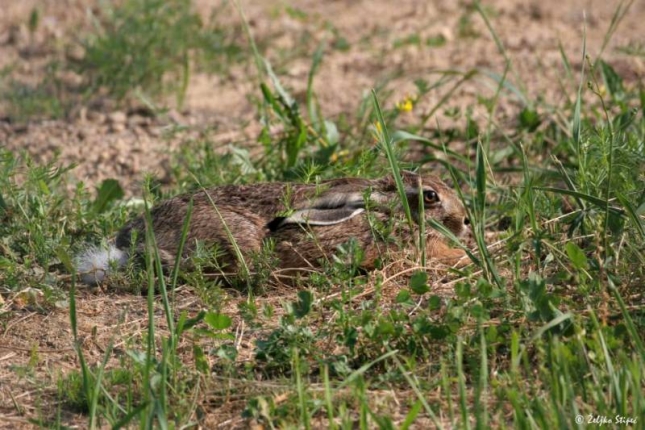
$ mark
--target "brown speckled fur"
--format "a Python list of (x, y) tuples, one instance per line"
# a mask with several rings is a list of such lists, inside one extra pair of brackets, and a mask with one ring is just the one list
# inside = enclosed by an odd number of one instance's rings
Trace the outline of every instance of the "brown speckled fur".
[[(228, 185), (215, 187), (192, 194), (184, 194), (159, 203), (151, 211), (153, 227), (157, 244), (165, 264), (172, 264), (176, 255), (189, 202), (193, 199), (193, 210), (183, 257), (187, 257), (195, 250), (196, 240), (208, 245), (215, 245), (222, 254), (218, 261), (234, 271), (237, 266), (237, 258), (223, 223), (227, 226), (245, 258), (260, 251), (265, 240), (271, 238), (275, 243), (275, 249), (281, 268), (305, 268), (318, 266), (321, 259), (328, 258), (336, 252), (338, 247), (353, 237), (364, 251), (363, 268), (372, 269), (376, 260), (384, 253), (400, 247), (412, 246), (418, 231), (411, 231), (405, 222), (399, 223), (394, 240), (379, 239), (370, 224), (370, 216), (385, 222), (392, 217), (404, 218), (400, 204), (394, 203), (387, 208), (380, 206), (370, 209), (370, 215), (362, 213), (338, 224), (314, 226), (299, 224), (284, 224), (272, 232), (266, 225), (286, 211), (307, 208), (313, 200), (334, 194), (362, 193), (368, 190), (386, 196), (388, 201), (398, 202), (396, 186), (392, 176), (373, 180), (346, 178), (327, 181), (317, 184), (268, 183), (251, 185)], [(425, 215), (441, 222), (459, 237), (466, 229), (464, 207), (451, 189), (435, 176), (420, 176), (404, 171), (403, 178), (406, 187), (416, 188), (420, 179), (423, 189), (432, 189), (439, 195), (440, 203), (424, 207)], [(464, 251), (450, 248), (444, 243), (437, 232), (427, 227), (427, 255), (451, 263), (464, 256)], [(126, 225), (117, 235), (116, 246), (121, 249), (130, 249), (132, 232), (137, 232), (138, 244), (143, 242), (145, 235), (144, 217), (138, 217)], [(415, 217), (418, 207), (418, 198), (412, 195), (408, 200)]]

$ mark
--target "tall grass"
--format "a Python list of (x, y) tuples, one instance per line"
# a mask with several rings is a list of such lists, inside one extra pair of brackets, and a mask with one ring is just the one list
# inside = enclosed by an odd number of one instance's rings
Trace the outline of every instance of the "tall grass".
[[(248, 159), (246, 175), (226, 157), (219, 158), (205, 150), (201, 166), (188, 174), (177, 169), (179, 188), (197, 188), (210, 183), (272, 179), (316, 180), (345, 174), (380, 175), (410, 167), (400, 156), (412, 139), (444, 154), (442, 160), (426, 160), (426, 168), (446, 167), (473, 221), (474, 248), (468, 250), (472, 265), (461, 269), (447, 270), (422, 259), (429, 272), (386, 265), (372, 274), (361, 273), (337, 258), (291, 291), (275, 290), (240, 300), (237, 311), (221, 302), (235, 299), (206, 277), (183, 272), (180, 256), (169, 273), (164, 274), (147, 203), (144, 211), (147, 222), (140, 276), (125, 273), (120, 281), (132, 287), (145, 286), (147, 319), (140, 336), (122, 340), (125, 353), (116, 360), (111, 342), (97, 365), (90, 365), (78, 326), (79, 293), (75, 285), (70, 255), (87, 241), (95, 242), (115, 231), (134, 211), (121, 204), (118, 183), (107, 181), (94, 199), (80, 186), (72, 197), (64, 194), (66, 168), (38, 165), (0, 149), (0, 283), (3, 296), (14, 297), (29, 287), (48, 293), (39, 307), (46, 313), (62, 298), (67, 299), (78, 368), (59, 378), (61, 409), (83, 412), (89, 428), (134, 426), (168, 428), (206, 425), (201, 418), (212, 411), (229, 411), (223, 426), (242, 420), (267, 427), (392, 428), (584, 427), (597, 417), (632, 420), (634, 428), (643, 425), (645, 371), (643, 291), (645, 237), (644, 226), (645, 107), (642, 94), (628, 88), (608, 62), (586, 61), (558, 116), (569, 120), (566, 124), (541, 113), (540, 100), (528, 100), (527, 83), (507, 81), (519, 79), (483, 8), (476, 5), (506, 62), (504, 74), (495, 77), (497, 88), (493, 106), (507, 97), (504, 90), (513, 88), (526, 98), (513, 130), (499, 129), (491, 108), (486, 128), (473, 138), (471, 129), (457, 130), (461, 140), (477, 142), (474, 154), (463, 154), (450, 149), (427, 130), (427, 115), (403, 129), (385, 91), (374, 91), (350, 127), (341, 127), (317, 108), (313, 80), (324, 59), (322, 48), (315, 52), (307, 82), (306, 109), (302, 109), (258, 49), (254, 49), (258, 71), (258, 112), (267, 122), (259, 139), (265, 151), (258, 158)], [(449, 95), (481, 72), (461, 74), (452, 87), (449, 71), (429, 91), (444, 91), (430, 112), (446, 109)], [(214, 299), (180, 312), (176, 305), (176, 290), (185, 285), (213, 294)], [(409, 226), (414, 225), (401, 182), (397, 186)], [(171, 65), (184, 74), (186, 45)], [(458, 241), (443, 225), (432, 221), (425, 227), (438, 229), (451, 241)], [(63, 425), (61, 416), (41, 418), (40, 425)], [(181, 248), (185, 247), (191, 211), (181, 229)], [(280, 123), (284, 132), (277, 136), (268, 133), (271, 123)], [(500, 178), (510, 178), (515, 185), (499, 186)], [(125, 93), (144, 81), (123, 86)], [(2, 318), (17, 318), (17, 313), (7, 312)], [(587, 58), (583, 39), (580, 57)], [(376, 143), (366, 128), (375, 129)]]

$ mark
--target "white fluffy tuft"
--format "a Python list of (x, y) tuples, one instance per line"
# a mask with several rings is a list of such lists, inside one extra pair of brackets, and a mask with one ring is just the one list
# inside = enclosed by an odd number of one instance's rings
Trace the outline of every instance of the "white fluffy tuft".
[(103, 282), (114, 270), (123, 266), (127, 263), (128, 257), (127, 253), (119, 249), (113, 244), (109, 244), (106, 246), (90, 246), (75, 257), (75, 266), (82, 282), (88, 285), (96, 285)]

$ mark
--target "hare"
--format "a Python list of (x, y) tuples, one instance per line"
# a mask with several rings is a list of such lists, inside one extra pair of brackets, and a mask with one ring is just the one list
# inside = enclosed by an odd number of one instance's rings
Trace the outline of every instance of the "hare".
[[(176, 259), (190, 202), (193, 206), (182, 257), (187, 259), (195, 250), (198, 242), (217, 247), (218, 253), (217, 262), (230, 273), (239, 270), (238, 252), (245, 260), (260, 251), (267, 240), (273, 241), (280, 268), (293, 269), (317, 267), (321, 261), (337, 252), (338, 247), (353, 238), (364, 251), (361, 266), (372, 270), (377, 259), (386, 251), (411, 245), (418, 233), (402, 222), (393, 239), (381, 237), (374, 229), (374, 223), (387, 223), (403, 216), (404, 212), (398, 196), (394, 177), (389, 175), (379, 179), (342, 178), (325, 181), (319, 184), (268, 183), (249, 185), (231, 185), (219, 186), (190, 194), (183, 194), (160, 203), (151, 209), (152, 227), (162, 263), (166, 266), (172, 265)], [(469, 222), (463, 205), (452, 190), (436, 176), (401, 172), (406, 195), (415, 223), (419, 223), (420, 196), (422, 198), (425, 217), (441, 222), (458, 237), (467, 231)], [(119, 231), (113, 244), (107, 249), (91, 249), (77, 257), (77, 269), (86, 284), (95, 284), (102, 281), (112, 266), (122, 266), (127, 262), (129, 250), (144, 253), (145, 233), (145, 218), (140, 216), (127, 224)], [(453, 264), (465, 255), (464, 251), (450, 248), (436, 231), (427, 226), (426, 248), (428, 256)]]

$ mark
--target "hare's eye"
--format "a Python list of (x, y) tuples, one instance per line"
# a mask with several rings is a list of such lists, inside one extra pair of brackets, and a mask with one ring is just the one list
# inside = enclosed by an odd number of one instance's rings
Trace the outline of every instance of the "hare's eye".
[(427, 204), (432, 204), (436, 203), (440, 201), (438, 194), (434, 191), (433, 190), (429, 190), (424, 192), (424, 202)]

